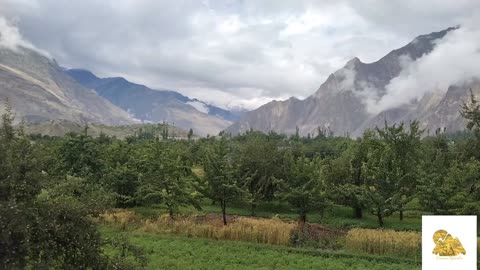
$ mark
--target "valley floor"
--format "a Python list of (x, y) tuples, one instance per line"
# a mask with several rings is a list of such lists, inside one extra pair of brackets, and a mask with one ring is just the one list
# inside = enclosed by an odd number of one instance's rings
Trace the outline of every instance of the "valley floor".
[[(212, 231), (206, 239), (203, 232), (194, 237), (196, 228), (187, 226), (197, 226), (187, 222), (183, 219), (191, 216), (194, 220), (203, 217), (209, 217), (203, 225), (221, 223), (220, 207), (206, 200), (202, 202), (202, 211), (191, 207), (182, 208), (177, 227), (165, 228), (172, 225), (166, 216), (167, 210), (160, 205), (148, 207), (137, 207), (126, 210), (121, 210), (119, 218), (110, 218), (112, 223), (101, 222), (101, 232), (107, 238), (123, 237), (135, 246), (141, 248), (147, 257), (147, 269), (327, 269), (400, 269), (407, 269), (412, 270), (421, 268), (418, 257), (396, 254), (386, 254), (380, 255), (375, 252), (357, 252), (345, 249), (345, 241), (342, 236), (333, 251), (330, 247), (316, 247), (312, 246), (296, 247), (286, 244), (268, 245), (261, 241), (254, 243), (241, 241), (242, 235), (232, 238), (240, 238), (233, 240), (219, 240), (218, 236), (212, 236)], [(376, 217), (366, 212), (361, 220), (352, 218), (352, 210), (347, 207), (336, 205), (323, 214), (313, 213), (309, 214), (309, 222), (314, 225), (323, 226), (345, 232), (353, 228), (365, 228), (374, 234), (376, 230), (369, 230), (378, 228)], [(256, 212), (256, 218), (263, 220), (277, 220), (286, 224), (295, 222), (297, 215), (285, 204), (273, 202), (260, 204)], [(409, 206), (404, 220), (399, 222), (398, 215), (386, 218), (385, 226), (390, 230), (417, 232), (421, 230), (421, 214), (414, 201)], [(245, 205), (236, 205), (228, 209), (229, 217), (234, 220), (242, 216), (251, 221), (250, 209)], [(254, 232), (240, 231), (244, 238)], [(145, 225), (146, 220), (151, 220), (150, 226)], [(161, 215), (167, 219), (158, 219)]]
[(420, 265), (395, 259), (390, 257), (358, 255), (332, 252), (325, 252), (314, 250), (306, 250), (252, 243), (191, 238), (166, 234), (148, 233), (136, 231), (125, 231), (121, 232), (104, 226), (101, 233), (107, 238), (122, 234), (135, 246), (143, 248), (148, 258), (148, 263), (146, 269), (243, 269), (317, 269), (332, 270), (343, 269), (400, 270), (407, 269), (411, 270), (422, 269)]

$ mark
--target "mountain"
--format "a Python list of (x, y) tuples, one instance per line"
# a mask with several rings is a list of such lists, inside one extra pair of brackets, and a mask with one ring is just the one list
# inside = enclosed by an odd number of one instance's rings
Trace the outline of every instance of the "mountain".
[(245, 114), (241, 119), (225, 130), (234, 135), (253, 129), (265, 132), (274, 131), (282, 133), (291, 134), (298, 128), (301, 135), (316, 134), (318, 128), (330, 130), (338, 135), (360, 136), (365, 129), (383, 125), (385, 121), (392, 122), (407, 121), (418, 119), (425, 130), (433, 131), (440, 128), (452, 131), (464, 128), (464, 124), (459, 114), (459, 105), (469, 97), (469, 88), (480, 94), (480, 84), (474, 80), (462, 85), (452, 86), (444, 93), (436, 92), (429, 93), (419, 100), (406, 105), (373, 114), (367, 110), (364, 97), (368, 94), (374, 93), (378, 98), (386, 94), (386, 87), (391, 80), (399, 76), (405, 61), (414, 61), (425, 55), (429, 54), (434, 48), (437, 41), (456, 28), (449, 28), (442, 31), (419, 36), (402, 48), (395, 50), (373, 63), (363, 63), (358, 58), (354, 58), (347, 62), (344, 67), (330, 75), (314, 94), (303, 100), (297, 99), (293, 97), (284, 101), (273, 101)]
[(150, 122), (159, 122), (166, 121), (184, 129), (192, 128), (196, 134), (203, 135), (211, 134), (215, 135), (227, 127), (234, 121), (239, 119), (240, 114), (207, 104), (196, 99), (191, 99), (174, 91), (164, 90), (154, 90), (146, 86), (130, 82), (122, 77), (104, 78), (99, 78), (90, 71), (79, 69), (70, 69), (65, 72), (84, 86), (90, 89), (94, 89), (97, 93), (128, 112), (141, 121)]
[(131, 124), (136, 122), (127, 113), (92, 91), (87, 89), (65, 74), (62, 68), (54, 61), (34, 50), (20, 47), (14, 50), (0, 47), (0, 113), (5, 109), (5, 100), (8, 99), (16, 116), (16, 121), (24, 120), (34, 122), (56, 119), (62, 119), (80, 123), (91, 122), (102, 123), (112, 125)]

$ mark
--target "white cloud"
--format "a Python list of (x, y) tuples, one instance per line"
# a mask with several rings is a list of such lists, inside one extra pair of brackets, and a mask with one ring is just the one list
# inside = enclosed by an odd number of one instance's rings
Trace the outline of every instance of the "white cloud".
[(24, 40), (18, 30), (18, 28), (13, 25), (3, 17), (0, 17), (0, 47), (6, 48), (8, 49), (17, 51), (20, 47), (33, 48), (32, 44)]
[(429, 54), (422, 57), (416, 61), (408, 61), (404, 62), (405, 66), (400, 75), (392, 80), (386, 87), (386, 94), (377, 101), (369, 100), (369, 111), (373, 113), (377, 113), (387, 109), (400, 106), (421, 98), (428, 92), (446, 92), (450, 85), (460, 84), (474, 78), (480, 78), (480, 31), (478, 27), (477, 19), (468, 22), (459, 29), (448, 33), (444, 38), (439, 41), (433, 51)]
[(27, 40), (24, 39), (17, 26), (10, 21), (5, 18), (0, 14), (0, 49), (4, 48), (18, 52), (21, 48), (25, 48), (37, 51), (39, 53), (51, 59), (51, 55), (47, 51), (39, 49)]
[(354, 84), (356, 76), (356, 72), (354, 68), (353, 64), (350, 64), (336, 72), (335, 71), (335, 75), (339, 80), (340, 82), (339, 86), (339, 90), (350, 90), (354, 88)]
[(207, 114), (209, 113), (209, 109), (206, 104), (203, 103), (198, 101), (188, 101), (190, 102), (185, 103), (190, 105), (199, 111), (204, 113)]
[(122, 76), (154, 88), (176, 90), (184, 94), (225, 107), (242, 105), (251, 109), (273, 99), (284, 99), (290, 96), (305, 97), (313, 93), (328, 76), (344, 65), (347, 60), (357, 56), (365, 62), (375, 61), (393, 49), (404, 45), (417, 35), (443, 29), (461, 22), (479, 7), (477, 0), (461, 0), (453, 2), (444, 0), (407, 1), (357, 0), (322, 1), (306, 0), (221, 1), (213, 0), (160, 1), (148, 0), (92, 0), (74, 1), (52, 0), (0, 0), (0, 14), (17, 21), (22, 34), (35, 45), (49, 51), (62, 65), (89, 69), (101, 76)]

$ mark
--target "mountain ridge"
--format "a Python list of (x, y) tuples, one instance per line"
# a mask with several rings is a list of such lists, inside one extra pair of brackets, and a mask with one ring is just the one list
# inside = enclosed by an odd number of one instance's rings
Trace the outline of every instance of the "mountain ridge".
[[(446, 123), (440, 119), (456, 118), (450, 121), (460, 121), (457, 117), (449, 116), (456, 113), (449, 110), (447, 115), (433, 117), (431, 112), (425, 111), (419, 105), (409, 104), (378, 113), (369, 112), (365, 99), (372, 94), (379, 98), (386, 94), (386, 87), (392, 80), (400, 75), (405, 62), (414, 61), (432, 52), (438, 40), (443, 38), (451, 31), (455, 31), (459, 27), (452, 27), (441, 31), (419, 36), (401, 48), (393, 50), (375, 62), (369, 63), (364, 63), (357, 57), (350, 59), (343, 67), (329, 75), (316, 91), (305, 99), (298, 100), (273, 101), (245, 114), (241, 119), (225, 130), (232, 135), (246, 132), (251, 129), (267, 133), (273, 131), (281, 133), (292, 134), (298, 129), (301, 135), (314, 134), (320, 128), (329, 130), (340, 136), (360, 136), (365, 129), (374, 127), (382, 118), (391, 121), (408, 121), (419, 118), (423, 127), (434, 129), (447, 125), (459, 129), (461, 124)], [(429, 106), (431, 110), (438, 110), (439, 103), (443, 97), (431, 96), (429, 100), (425, 98), (423, 102)], [(477, 89), (474, 84), (464, 86), (460, 101), (465, 100), (467, 91), (465, 87)]]
[(197, 99), (192, 99), (174, 91), (168, 90), (154, 90), (144, 85), (131, 82), (122, 77), (118, 77), (100, 78), (90, 71), (83, 69), (69, 69), (64, 72), (86, 87), (94, 90), (100, 95), (131, 114), (137, 119), (146, 122), (161, 122), (165, 121), (186, 129), (192, 128), (194, 132), (203, 135), (215, 135), (230, 125), (234, 120), (238, 119), (238, 115), (232, 112), (203, 102)]
[(17, 121), (25, 120), (34, 122), (55, 119), (63, 119), (81, 123), (94, 122), (115, 125), (132, 124), (136, 121), (122, 110), (94, 92), (86, 89), (68, 76), (65, 75), (62, 69), (55, 61), (31, 49), (20, 47), (15, 50), (7, 48), (0, 48), (0, 101), (0, 112), (5, 109), (4, 101), (9, 100), (16, 116)]

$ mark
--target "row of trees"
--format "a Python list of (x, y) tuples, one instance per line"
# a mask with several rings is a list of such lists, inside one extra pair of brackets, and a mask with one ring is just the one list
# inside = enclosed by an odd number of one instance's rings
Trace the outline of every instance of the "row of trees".
[[(0, 257), (4, 268), (22, 268), (33, 264), (47, 267), (67, 266), (101, 268), (113, 265), (108, 256), (102, 255), (102, 240), (89, 218), (110, 207), (127, 207), (139, 205), (163, 204), (173, 219), (184, 205), (199, 208), (201, 198), (209, 198), (221, 207), (225, 226), (228, 207), (239, 202), (248, 203), (252, 216), (261, 202), (274, 200), (287, 203), (297, 211), (300, 221), (305, 222), (308, 214), (314, 211), (321, 213), (335, 203), (351, 207), (355, 218), (361, 218), (366, 211), (376, 215), (381, 227), (385, 217), (398, 212), (401, 220), (407, 203), (416, 198), (424, 210), (437, 214), (449, 213), (480, 214), (480, 107), (472, 95), (472, 102), (463, 106), (462, 114), (468, 122), (469, 135), (452, 137), (440, 133), (424, 138), (418, 122), (389, 125), (365, 132), (362, 137), (354, 140), (320, 132), (317, 137), (286, 136), (274, 133), (266, 134), (252, 131), (233, 138), (226, 136), (212, 137), (195, 140), (173, 140), (166, 136), (146, 136), (142, 132), (124, 140), (103, 136), (93, 138), (85, 134), (70, 134), (61, 138), (35, 136), (29, 137), (12, 127), (12, 113), (4, 114), (0, 131), (0, 208), (1, 244)], [(122, 261), (115, 260), (117, 266)]]
[(233, 138), (226, 137), (201, 139), (196, 141), (178, 141), (155, 138), (132, 137), (127, 140), (119, 140), (103, 136), (97, 138), (72, 134), (63, 138), (43, 141), (42, 145), (51, 152), (47, 174), (52, 175), (69, 175), (83, 179), (97, 190), (104, 190), (114, 196), (117, 208), (139, 205), (163, 204), (173, 219), (182, 206), (192, 205), (199, 208), (201, 198), (210, 198), (221, 207), (225, 225), (227, 208), (234, 203), (242, 202), (250, 205), (252, 216), (260, 203), (274, 200), (288, 203), (298, 212), (300, 221), (306, 221), (308, 212), (317, 211), (321, 213), (334, 203), (352, 207), (354, 216), (361, 219), (365, 210), (377, 216), (380, 227), (385, 217), (397, 213), (402, 221), (406, 204), (416, 197), (424, 210), (436, 213), (474, 213), (479, 210), (477, 185), (480, 163), (470, 145), (479, 138), (472, 136), (466, 140), (455, 141), (442, 134), (422, 139), (418, 122), (414, 121), (407, 126), (403, 123), (369, 131), (356, 140), (332, 137), (302, 138), (252, 132)]

